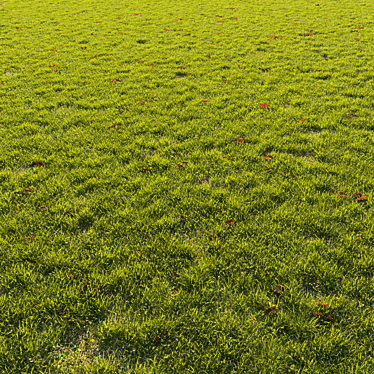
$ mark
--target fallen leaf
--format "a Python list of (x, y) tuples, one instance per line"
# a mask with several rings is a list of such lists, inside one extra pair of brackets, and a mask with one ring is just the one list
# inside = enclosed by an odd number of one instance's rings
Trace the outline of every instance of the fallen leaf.
[(279, 312), (280, 310), (275, 308), (277, 307), (274, 305), (270, 307), (265, 309), (264, 312), (265, 316), (270, 316), (275, 314)]

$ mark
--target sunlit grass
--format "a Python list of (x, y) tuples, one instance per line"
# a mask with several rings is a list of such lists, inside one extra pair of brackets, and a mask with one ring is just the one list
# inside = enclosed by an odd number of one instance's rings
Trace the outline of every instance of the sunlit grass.
[(11, 373), (370, 373), (374, 372), (373, 347), (373, 154), (374, 67), (372, 1), (279, 1), (186, 2), (166, 1), (132, 4), (116, 1), (9, 1), (0, 4), (0, 372)]

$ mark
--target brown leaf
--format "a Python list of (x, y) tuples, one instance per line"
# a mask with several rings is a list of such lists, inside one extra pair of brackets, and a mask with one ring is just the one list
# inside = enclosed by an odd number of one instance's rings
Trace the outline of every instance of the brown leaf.
[(87, 281), (83, 286), (83, 287), (80, 292), (80, 294), (81, 294), (88, 289), (87, 288), (87, 287), (89, 283), (89, 281)]
[(34, 237), (30, 236), (32, 237), (23, 237), (22, 240), (26, 242), (33, 242), (34, 241)]
[(284, 288), (285, 290), (284, 286), (280, 285), (277, 285), (272, 287), (273, 292), (280, 293), (278, 294), (283, 294), (284, 292)]
[(189, 216), (185, 216), (185, 215), (178, 214), (178, 216), (179, 216), (181, 221), (185, 221), (189, 219)]
[(141, 172), (151, 172), (153, 171), (149, 168), (144, 168), (139, 171)]
[(263, 158), (266, 160), (271, 160), (273, 157), (274, 156), (265, 154), (265, 156)]
[(280, 310), (275, 308), (277, 307), (274, 305), (270, 307), (265, 309), (264, 312), (265, 316), (270, 316), (279, 312)]
[(227, 226), (226, 228), (228, 228), (232, 225), (236, 223), (238, 221), (232, 220), (228, 220), (224, 222)]

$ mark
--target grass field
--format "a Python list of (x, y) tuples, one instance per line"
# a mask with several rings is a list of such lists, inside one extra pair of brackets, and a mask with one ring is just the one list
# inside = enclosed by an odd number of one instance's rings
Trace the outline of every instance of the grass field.
[(134, 3), (118, 0), (2, 0), (0, 16), (0, 373), (356, 373), (374, 373), (374, 236), (373, 227), (374, 147), (374, 3), (370, 0), (265, 0), (199, 1), (151, 0)]

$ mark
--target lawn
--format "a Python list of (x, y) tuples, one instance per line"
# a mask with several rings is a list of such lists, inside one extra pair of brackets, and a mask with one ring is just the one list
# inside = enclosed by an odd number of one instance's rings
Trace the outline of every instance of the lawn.
[(374, 373), (374, 232), (373, 228), (374, 146), (374, 3), (370, 0), (261, 0), (199, 1), (151, 0), (135, 3), (119, 0), (2, 0), (0, 14), (0, 372), (8, 374), (33, 373), (314, 373)]

